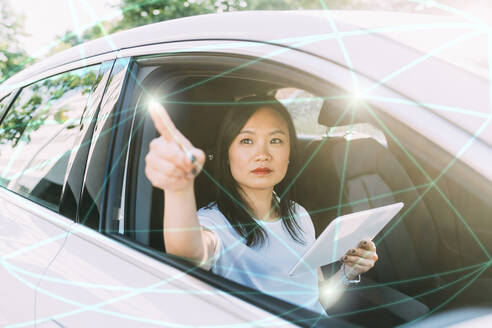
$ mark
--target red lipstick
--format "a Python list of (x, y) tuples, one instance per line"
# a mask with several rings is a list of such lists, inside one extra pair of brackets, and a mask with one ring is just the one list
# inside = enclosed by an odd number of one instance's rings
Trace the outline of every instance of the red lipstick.
[(271, 172), (272, 172), (272, 170), (266, 167), (258, 167), (260, 168), (255, 168), (257, 169), (250, 171), (256, 174), (267, 174)]

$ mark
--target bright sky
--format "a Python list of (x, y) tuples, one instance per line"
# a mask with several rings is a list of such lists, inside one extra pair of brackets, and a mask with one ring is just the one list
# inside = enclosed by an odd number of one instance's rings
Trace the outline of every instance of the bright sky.
[(111, 7), (120, 3), (120, 0), (9, 0), (10, 6), (14, 12), (25, 16), (24, 30), (30, 36), (19, 38), (23, 47), (31, 56), (38, 57), (48, 52), (50, 47), (57, 38), (57, 36), (63, 36), (66, 30), (78, 31), (82, 31), (93, 25), (99, 20), (105, 20), (117, 17), (120, 13), (117, 7)]

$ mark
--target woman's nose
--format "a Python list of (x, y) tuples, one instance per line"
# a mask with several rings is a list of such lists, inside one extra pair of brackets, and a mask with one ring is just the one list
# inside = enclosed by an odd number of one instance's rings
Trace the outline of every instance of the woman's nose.
[(258, 143), (258, 148), (255, 159), (257, 161), (267, 161), (271, 159), (271, 155), (268, 148), (268, 144), (264, 143), (260, 143), (259, 145)]

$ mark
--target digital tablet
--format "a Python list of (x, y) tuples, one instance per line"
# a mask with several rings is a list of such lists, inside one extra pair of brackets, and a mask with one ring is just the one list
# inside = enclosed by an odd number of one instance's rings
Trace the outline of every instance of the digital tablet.
[(392, 219), (401, 209), (404, 205), (402, 202), (393, 204), (340, 216), (331, 222), (308, 250), (289, 272), (289, 275), (294, 275), (308, 271), (316, 270), (319, 267), (339, 260), (350, 248), (356, 248), (361, 240), (372, 240)]

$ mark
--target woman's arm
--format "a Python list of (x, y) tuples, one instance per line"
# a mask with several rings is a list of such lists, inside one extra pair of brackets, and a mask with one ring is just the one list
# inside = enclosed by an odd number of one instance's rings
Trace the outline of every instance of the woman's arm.
[(194, 180), (203, 166), (205, 159), (204, 152), (196, 148), (184, 137), (174, 125), (164, 108), (156, 102), (151, 102), (149, 110), (156, 128), (161, 136), (155, 139), (150, 143), (149, 152), (146, 157), (145, 173), (153, 186), (164, 190), (165, 198), (164, 202), (163, 235), (167, 253), (186, 258), (203, 265), (213, 254), (216, 243), (216, 239), (213, 233), (204, 231), (198, 222), (196, 204), (194, 192)]
[(166, 252), (178, 256), (192, 260), (203, 266), (208, 268), (206, 263), (214, 253), (217, 242), (216, 236), (213, 232), (203, 229), (198, 222), (195, 197), (193, 188), (189, 188), (178, 192), (165, 192), (164, 223), (164, 237)]

